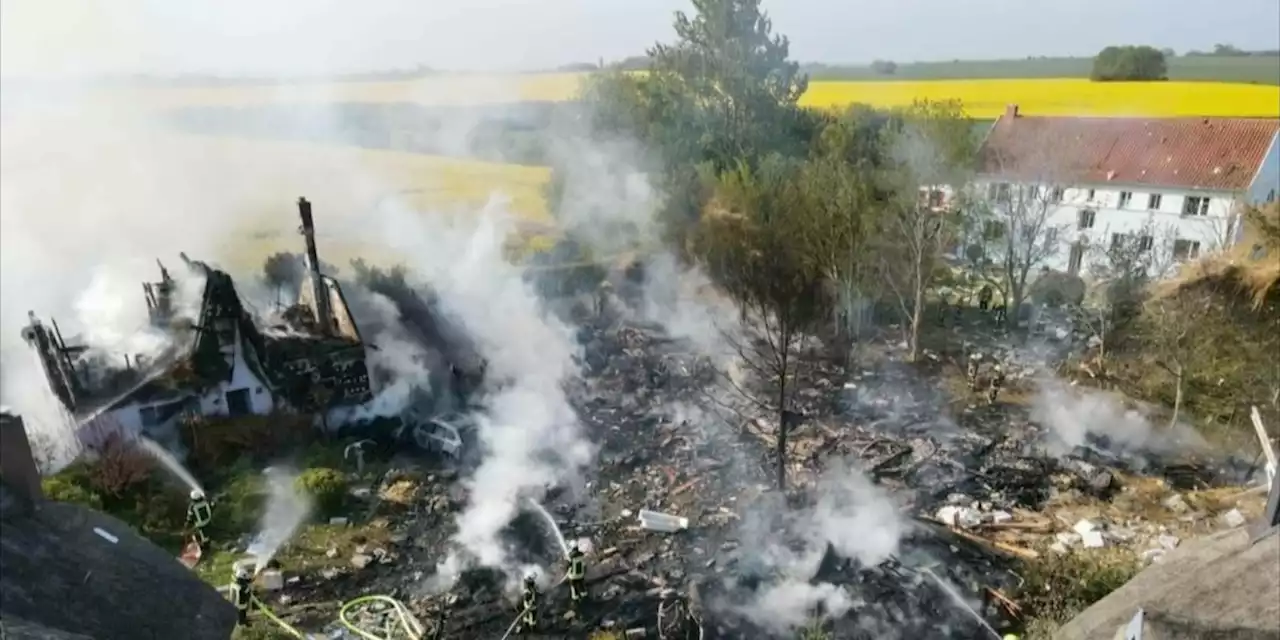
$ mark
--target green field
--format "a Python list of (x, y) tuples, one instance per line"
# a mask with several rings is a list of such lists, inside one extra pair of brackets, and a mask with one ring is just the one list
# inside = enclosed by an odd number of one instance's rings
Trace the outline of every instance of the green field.
[[(899, 62), (895, 73), (891, 75), (878, 74), (868, 66), (854, 66), (811, 64), (803, 65), (813, 80), (895, 80), (1034, 78), (1088, 78), (1094, 60), (1090, 57), (1058, 58), (1038, 57), (1018, 60), (960, 60), (937, 62)], [(1280, 85), (1280, 56), (1255, 55), (1251, 56), (1176, 56), (1168, 59), (1169, 79), (1175, 81), (1204, 81), (1235, 82)]]

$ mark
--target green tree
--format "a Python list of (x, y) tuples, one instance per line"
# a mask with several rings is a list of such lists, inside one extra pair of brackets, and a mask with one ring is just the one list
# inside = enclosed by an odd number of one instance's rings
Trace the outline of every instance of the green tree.
[(807, 88), (807, 78), (800, 72), (798, 64), (789, 60), (789, 43), (786, 37), (772, 34), (772, 23), (760, 7), (760, 0), (693, 0), (694, 15), (678, 12), (674, 24), (678, 42), (670, 45), (658, 44), (649, 53), (654, 60), (650, 71), (655, 80), (677, 90), (692, 107), (694, 120), (704, 126), (699, 140), (705, 156), (720, 171), (728, 169), (744, 158), (750, 163), (770, 152), (803, 152), (805, 140), (792, 135), (805, 121), (796, 104)]
[[(743, 161), (752, 166), (769, 153), (803, 156), (822, 119), (818, 114), (798, 107), (797, 102), (807, 87), (807, 79), (790, 59), (787, 38), (772, 34), (772, 24), (756, 0), (694, 0), (694, 13), (677, 12), (675, 22), (676, 42), (656, 45), (647, 52), (647, 74), (633, 74), (615, 68), (594, 75), (583, 85), (582, 100), (585, 110), (581, 119), (590, 135), (599, 139), (622, 137), (640, 142), (651, 155), (643, 161), (655, 169), (654, 184), (666, 196), (661, 215), (668, 228), (669, 240), (683, 249), (709, 195), (703, 176), (735, 169)], [(556, 197), (566, 191), (557, 182), (568, 178), (556, 175), (549, 190), (553, 212), (560, 207)]]
[(710, 275), (738, 303), (744, 327), (743, 333), (729, 335), (745, 365), (760, 379), (773, 382), (772, 398), (756, 399), (757, 403), (776, 412), (778, 423), (776, 435), (777, 479), (779, 490), (786, 487), (786, 457), (790, 410), (793, 400), (796, 350), (802, 337), (823, 316), (825, 273), (821, 259), (811, 249), (831, 227), (826, 212), (805, 182), (805, 162), (776, 155), (764, 159), (755, 169), (744, 164), (721, 175), (699, 232), (699, 252)]
[(1159, 81), (1168, 79), (1167, 64), (1164, 52), (1149, 46), (1110, 46), (1105, 48), (1095, 56), (1091, 76), (1093, 81)]

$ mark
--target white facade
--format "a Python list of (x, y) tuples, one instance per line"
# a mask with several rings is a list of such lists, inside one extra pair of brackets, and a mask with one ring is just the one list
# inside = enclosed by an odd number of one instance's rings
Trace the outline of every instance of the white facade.
[[(1240, 234), (1239, 207), (1244, 199), (1231, 192), (1163, 189), (1146, 186), (1122, 186), (1113, 184), (1062, 188), (1056, 195), (1050, 187), (1041, 187), (1032, 195), (1030, 185), (1007, 185), (992, 182), (978, 184), (979, 193), (991, 193), (1000, 189), (1027, 190), (1013, 200), (1020, 203), (1023, 219), (1045, 217), (1045, 229), (1042, 238), (1052, 252), (1042, 265), (1057, 271), (1087, 273), (1091, 259), (1111, 245), (1116, 235), (1135, 236), (1151, 248), (1153, 266), (1161, 271), (1180, 261), (1227, 248), (1236, 242)], [(998, 213), (1002, 210), (1001, 197), (992, 195), (992, 209)]]
[(134, 402), (116, 408), (93, 420), (82, 428), (82, 438), (93, 439), (119, 429), (134, 433), (169, 429), (186, 409), (198, 407), (199, 414), (210, 417), (237, 414), (268, 415), (275, 407), (275, 400), (271, 391), (247, 363), (244, 344), (236, 326), (236, 339), (222, 347), (225, 356), (232, 360), (232, 373), (230, 382), (222, 381), (202, 394), (191, 394), (142, 403)]

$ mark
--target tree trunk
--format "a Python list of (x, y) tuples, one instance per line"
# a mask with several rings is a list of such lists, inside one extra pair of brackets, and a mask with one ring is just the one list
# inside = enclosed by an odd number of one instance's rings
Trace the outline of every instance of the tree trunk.
[(911, 362), (917, 362), (919, 355), (919, 339), (924, 299), (924, 283), (922, 263), (923, 259), (917, 258), (913, 297), (913, 306), (909, 338), (909, 358)]
[(1183, 399), (1183, 386), (1184, 372), (1183, 368), (1180, 364), (1175, 366), (1175, 401), (1173, 411), (1170, 422), (1170, 427), (1175, 426), (1178, 422), (1181, 406)]
[[(787, 476), (787, 461), (786, 457), (787, 447), (788, 426), (785, 416), (787, 406), (786, 402), (787, 372), (787, 358), (784, 354), (780, 359), (782, 367), (779, 378), (779, 413), (778, 432), (776, 442), (777, 472), (777, 484), (780, 492), (785, 492)], [(781, 348), (788, 348), (787, 342), (782, 342)]]
[(1006, 311), (1006, 327), (1010, 329), (1017, 329), (1020, 325), (1020, 309), (1025, 294), (1024, 289), (1024, 285), (1015, 282), (1010, 284), (1009, 290), (1010, 294)]

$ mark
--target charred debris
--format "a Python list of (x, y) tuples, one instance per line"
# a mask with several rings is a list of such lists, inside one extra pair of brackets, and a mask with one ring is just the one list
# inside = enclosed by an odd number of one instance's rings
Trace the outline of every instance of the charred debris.
[(359, 307), (348, 302), (347, 290), (364, 289), (390, 297), (423, 350), (459, 372), (455, 377), (470, 380), (482, 365), (461, 339), (445, 346), (431, 300), (424, 300), (413, 287), (376, 269), (360, 269), (366, 282), (344, 283), (322, 272), (311, 205), (304, 197), (297, 202), (305, 248), (302, 256), (276, 255), (298, 262), (290, 277), (275, 284), (289, 287), (288, 302), (265, 318), (246, 305), (229, 273), (181, 253), (183, 271), (176, 278), (164, 264), (159, 264), (160, 280), (142, 284), (151, 330), (166, 346), (154, 354), (106, 354), (66, 339), (55, 320), (44, 321), (31, 312), (22, 336), (35, 352), (53, 394), (86, 444), (121, 430), (162, 434), (181, 416), (229, 416), (294, 411), (319, 414), (328, 428), (340, 428), (398, 415), (380, 415), (369, 408), (379, 389), (380, 376), (369, 355), (377, 346), (367, 341), (361, 327)]

